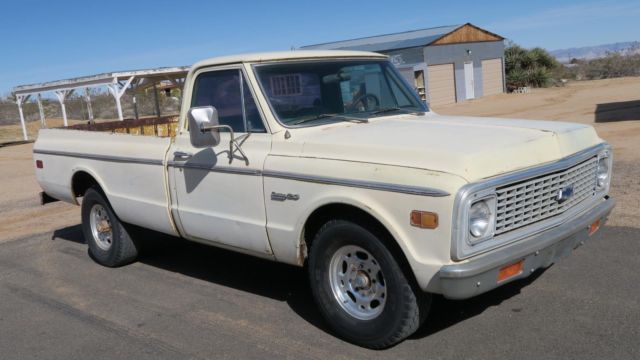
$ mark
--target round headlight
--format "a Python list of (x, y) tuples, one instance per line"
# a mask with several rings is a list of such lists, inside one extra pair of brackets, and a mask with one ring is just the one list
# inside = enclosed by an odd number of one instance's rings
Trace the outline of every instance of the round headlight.
[(492, 215), (491, 210), (485, 200), (481, 200), (473, 204), (470, 209), (469, 214), (469, 230), (472, 236), (476, 238), (479, 238), (487, 235), (490, 230), (491, 220)]
[(606, 186), (608, 180), (609, 174), (609, 172), (608, 159), (603, 157), (599, 159), (598, 163), (597, 172), (597, 186), (601, 188)]

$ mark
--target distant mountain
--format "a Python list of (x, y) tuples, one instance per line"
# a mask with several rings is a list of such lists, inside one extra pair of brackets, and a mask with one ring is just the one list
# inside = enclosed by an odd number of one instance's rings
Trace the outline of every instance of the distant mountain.
[(562, 49), (550, 51), (550, 53), (554, 56), (561, 62), (569, 62), (572, 58), (583, 59), (593, 59), (603, 57), (610, 53), (633, 54), (640, 53), (640, 41), (634, 41), (632, 42), (623, 42), (593, 46)]

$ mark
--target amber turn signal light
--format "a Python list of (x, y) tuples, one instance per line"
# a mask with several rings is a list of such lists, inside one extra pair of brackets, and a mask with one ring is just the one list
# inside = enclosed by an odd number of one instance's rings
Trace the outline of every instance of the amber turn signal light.
[(500, 269), (497, 277), (497, 281), (500, 282), (521, 274), (523, 269), (524, 262), (525, 261), (521, 260), (517, 262), (510, 265), (505, 266)]
[(589, 232), (588, 231), (589, 236), (593, 235), (594, 233), (598, 231), (601, 224), (600, 218), (590, 225)]
[(413, 210), (410, 215), (410, 224), (416, 227), (430, 229), (434, 229), (438, 227), (438, 215), (432, 212)]

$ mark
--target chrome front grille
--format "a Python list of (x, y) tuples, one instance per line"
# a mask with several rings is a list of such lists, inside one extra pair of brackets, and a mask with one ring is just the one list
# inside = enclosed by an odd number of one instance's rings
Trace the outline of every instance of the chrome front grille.
[[(593, 157), (568, 169), (550, 174), (543, 175), (533, 179), (497, 188), (496, 221), (495, 236), (499, 235), (560, 214), (576, 206), (585, 200), (595, 196), (597, 164), (597, 157)], [(558, 196), (561, 191), (566, 190), (572, 186), (574, 194), (564, 201), (558, 201)]]

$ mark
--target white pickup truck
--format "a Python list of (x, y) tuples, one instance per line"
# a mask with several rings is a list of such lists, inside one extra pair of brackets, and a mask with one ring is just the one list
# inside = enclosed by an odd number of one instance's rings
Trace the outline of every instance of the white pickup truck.
[(133, 262), (139, 252), (132, 225), (232, 250), (307, 268), (313, 294), (322, 315), (338, 335), (358, 345), (374, 348), (389, 347), (413, 333), (426, 318), (432, 293), (458, 300), (475, 296), (549, 266), (588, 239), (605, 222), (615, 203), (608, 195), (612, 164), (611, 149), (590, 126), (559, 122), (441, 116), (431, 112), (383, 55), (365, 52), (329, 51), (294, 51), (213, 58), (194, 64), (185, 82), (182, 111), (176, 123), (146, 121), (145, 126), (168, 126), (169, 131), (134, 135), (115, 130), (134, 124), (120, 122), (41, 130), (33, 150), (37, 177), (46, 198), (78, 204), (82, 197), (82, 226), (92, 257), (100, 264), (113, 267)]

